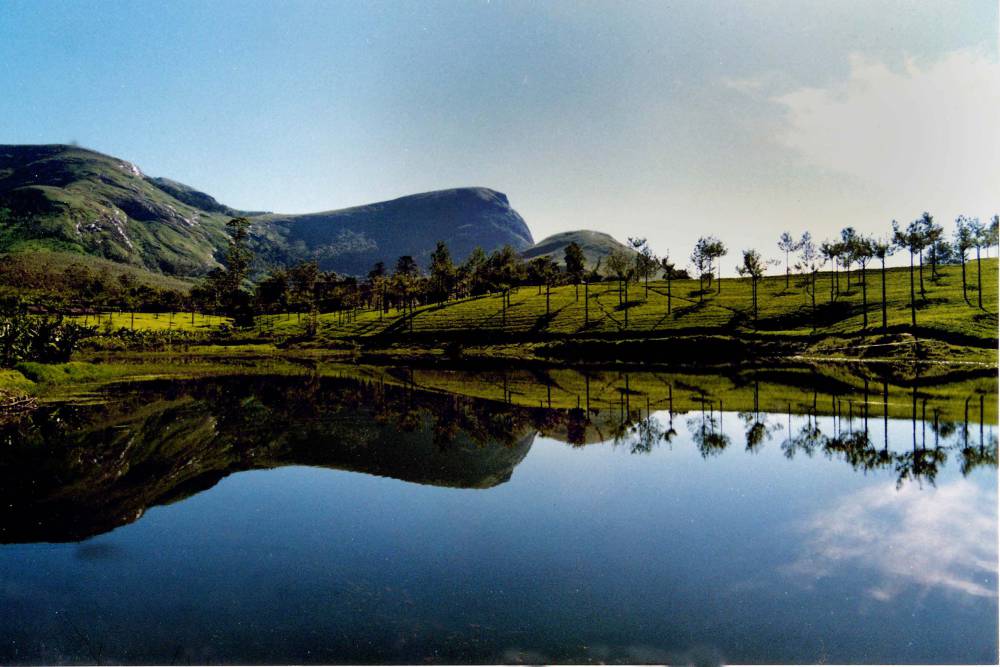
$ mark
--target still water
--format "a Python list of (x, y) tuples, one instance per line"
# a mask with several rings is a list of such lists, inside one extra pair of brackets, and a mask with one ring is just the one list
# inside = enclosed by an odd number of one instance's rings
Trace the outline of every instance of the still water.
[(727, 407), (685, 386), (671, 386), (671, 403), (647, 402), (637, 389), (590, 410), (523, 406), (378, 381), (231, 379), (117, 388), (96, 404), (47, 406), (29, 418), (0, 427), (0, 659), (6, 663), (676, 662), (995, 663), (997, 659), (997, 432), (994, 419), (979, 416), (995, 395), (960, 396), (945, 406), (917, 395), (895, 412), (878, 405), (878, 395), (841, 411), (836, 395), (819, 392), (804, 402), (817, 408)]

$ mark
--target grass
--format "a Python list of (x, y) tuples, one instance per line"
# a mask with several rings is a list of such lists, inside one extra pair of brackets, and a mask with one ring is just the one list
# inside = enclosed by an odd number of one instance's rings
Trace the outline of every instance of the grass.
[(121, 328), (154, 331), (164, 331), (168, 330), (183, 331), (217, 331), (221, 325), (231, 326), (231, 320), (225, 317), (188, 312), (166, 313), (147, 313), (108, 312), (95, 315), (87, 315), (73, 316), (67, 319), (81, 324), (108, 328), (114, 330)]
[[(505, 313), (500, 295), (489, 295), (418, 307), (412, 314), (393, 309), (386, 315), (365, 309), (349, 320), (340, 313), (322, 313), (318, 319), (317, 343), (349, 339), (463, 339), (474, 333), (501, 334), (527, 340), (573, 337), (623, 337), (647, 335), (729, 335), (740, 333), (765, 339), (769, 337), (808, 340), (820, 335), (848, 338), (881, 335), (880, 272), (868, 271), (868, 322), (865, 328), (859, 272), (853, 271), (849, 288), (843, 271), (839, 276), (840, 290), (831, 301), (830, 286), (835, 279), (833, 273), (821, 273), (817, 280), (817, 306), (814, 312), (807, 290), (795, 281), (786, 290), (784, 276), (766, 277), (759, 286), (759, 312), (756, 322), (752, 319), (749, 280), (728, 278), (714, 284), (711, 292), (699, 296), (697, 280), (673, 281), (671, 313), (667, 314), (666, 284), (661, 280), (649, 283), (648, 297), (644, 285), (630, 285), (627, 327), (624, 306), (619, 304), (617, 282), (591, 284), (585, 306), (584, 287), (562, 286), (551, 289), (547, 315), (545, 294), (534, 287), (520, 287), (512, 295)], [(929, 267), (925, 267), (926, 299), (917, 295), (917, 337), (993, 348), (997, 339), (997, 259), (983, 260), (983, 311), (976, 306), (976, 265), (969, 263), (969, 303), (963, 299), (959, 266), (940, 267), (940, 277), (931, 280)], [(887, 269), (887, 323), (890, 333), (909, 333), (911, 329), (908, 269)], [(210, 330), (229, 320), (195, 314), (193, 325), (190, 313), (135, 314), (136, 329)], [(259, 317), (259, 328), (273, 337), (300, 337), (305, 334), (307, 317), (289, 313)], [(129, 314), (114, 315), (114, 326), (131, 326)]]
[[(505, 314), (499, 294), (419, 307), (412, 316), (395, 310), (382, 318), (378, 312), (362, 311), (350, 323), (334, 312), (319, 316), (318, 343), (337, 339), (385, 337), (394, 338), (467, 339), (473, 333), (512, 336), (524, 340), (569, 337), (622, 337), (642, 335), (744, 334), (756, 337), (810, 340), (818, 335), (848, 338), (881, 334), (880, 281), (879, 271), (868, 271), (868, 324), (865, 328), (858, 272), (852, 272), (850, 288), (843, 273), (839, 274), (840, 292), (830, 300), (831, 273), (820, 274), (817, 281), (817, 307), (814, 312), (806, 289), (794, 283), (786, 290), (784, 276), (768, 277), (758, 286), (760, 307), (757, 322), (752, 319), (749, 280), (722, 279), (720, 294), (714, 290), (699, 297), (697, 281), (673, 281), (671, 312), (668, 316), (665, 282), (652, 282), (647, 296), (643, 285), (630, 285), (627, 327), (624, 307), (619, 304), (617, 282), (591, 285), (585, 307), (584, 288), (561, 286), (551, 290), (547, 315), (545, 294), (532, 287), (522, 287), (513, 293)], [(929, 267), (925, 268), (926, 299), (917, 298), (917, 336), (960, 344), (994, 348), (997, 340), (997, 261), (983, 260), (983, 311), (976, 307), (976, 264), (969, 264), (969, 304), (963, 299), (959, 266), (941, 267), (939, 278), (931, 280)], [(888, 331), (901, 334), (911, 331), (908, 269), (889, 269), (886, 273)], [(292, 336), (304, 333), (304, 324), (291, 317), (277, 316), (271, 326), (276, 334)]]

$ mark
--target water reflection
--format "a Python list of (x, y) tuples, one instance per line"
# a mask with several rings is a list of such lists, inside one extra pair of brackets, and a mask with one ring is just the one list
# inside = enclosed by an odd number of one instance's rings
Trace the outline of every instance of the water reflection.
[(983, 538), (996, 533), (995, 519), (982, 509), (997, 506), (996, 488), (985, 488), (959, 478), (927, 494), (912, 486), (888, 495), (881, 489), (869, 487), (843, 497), (832, 507), (807, 520), (802, 529), (805, 539), (801, 555), (788, 569), (810, 584), (820, 577), (843, 576), (853, 568), (865, 568), (877, 574), (867, 592), (874, 599), (887, 602), (915, 583), (924, 593), (934, 588), (976, 597), (997, 598), (998, 555), (996, 540)]
[[(893, 470), (899, 487), (911, 482), (933, 485), (942, 467), (957, 458), (963, 476), (982, 466), (997, 466), (996, 428), (984, 423), (985, 396), (964, 398), (962, 421), (944, 420), (941, 406), (911, 390), (909, 443), (890, 443), (888, 388), (883, 386), (881, 415), (870, 413), (880, 407), (866, 385), (860, 401), (814, 392), (795, 415), (790, 401), (783, 416), (760, 409), (760, 383), (753, 383), (750, 403), (737, 413), (727, 412), (724, 399), (696, 385), (657, 378), (663, 390), (656, 395), (633, 388), (649, 383), (626, 376), (617, 386), (603, 379), (593, 392), (589, 374), (575, 408), (552, 408), (553, 379), (542, 375), (547, 398), (538, 408), (518, 405), (504, 374), (502, 402), (418, 388), (413, 371), (405, 370), (372, 380), (312, 378), (223, 379), (125, 387), (115, 390), (101, 405), (60, 405), (47, 407), (21, 421), (0, 427), (0, 542), (76, 541), (138, 519), (149, 506), (174, 502), (208, 488), (235, 471), (300, 464), (350, 470), (424, 484), (465, 488), (486, 488), (507, 482), (538, 434), (578, 446), (607, 440), (635, 454), (647, 454), (676, 440), (680, 419), (702, 458), (716, 457), (733, 444), (727, 418), (738, 424), (747, 452), (755, 453), (775, 438), (787, 459), (820, 454), (843, 461), (856, 471)], [(883, 424), (879, 438), (870, 427), (879, 418)], [(675, 388), (686, 408), (675, 406)]]

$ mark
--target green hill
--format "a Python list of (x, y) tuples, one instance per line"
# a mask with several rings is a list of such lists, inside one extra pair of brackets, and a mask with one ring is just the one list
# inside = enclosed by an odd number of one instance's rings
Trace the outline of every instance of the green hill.
[(560, 266), (564, 266), (564, 250), (570, 243), (575, 242), (581, 247), (586, 261), (586, 266), (591, 269), (595, 267), (599, 261), (603, 264), (608, 256), (616, 249), (623, 249), (631, 255), (635, 252), (608, 234), (601, 232), (589, 230), (578, 230), (554, 234), (523, 250), (522, 255), (527, 259), (548, 255), (554, 259)]
[[(226, 242), (225, 223), (231, 216), (244, 215), (252, 218), (251, 237), (260, 270), (315, 259), (323, 269), (350, 274), (365, 274), (377, 260), (391, 264), (401, 255), (410, 255), (424, 263), (438, 240), (447, 242), (456, 260), (462, 260), (477, 244), (489, 251), (509, 243), (519, 250), (532, 245), (531, 232), (503, 194), (484, 188), (461, 188), (408, 196), (386, 202), (315, 214), (291, 215), (238, 211), (221, 203), (208, 194), (169, 179), (147, 177), (131, 162), (79, 147), (60, 145), (21, 146), (0, 144), (0, 252), (17, 254), (50, 251), (92, 256), (166, 275), (188, 277), (201, 276), (216, 266)], [(47, 263), (43, 256), (35, 258), (43, 266)]]

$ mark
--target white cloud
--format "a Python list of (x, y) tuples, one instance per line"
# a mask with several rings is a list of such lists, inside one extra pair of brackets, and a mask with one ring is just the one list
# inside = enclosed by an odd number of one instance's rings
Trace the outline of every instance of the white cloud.
[(890, 487), (871, 487), (845, 497), (828, 511), (818, 514), (803, 525), (806, 538), (803, 552), (787, 570), (810, 580), (862, 567), (880, 576), (868, 592), (876, 600), (887, 601), (913, 584), (923, 590), (938, 588), (974, 597), (997, 597), (996, 582), (998, 564), (995, 490), (984, 489), (965, 478), (936, 489), (920, 489), (912, 485), (896, 491)]
[[(796, 152), (806, 164), (856, 178), (862, 184), (876, 188), (885, 208), (906, 212), (927, 209), (949, 217), (961, 211), (984, 216), (1000, 205), (1000, 64), (976, 52), (959, 51), (927, 65), (908, 58), (900, 71), (857, 55), (850, 58), (850, 74), (846, 80), (824, 87), (802, 88), (769, 98), (786, 109), (785, 123), (775, 140)], [(733, 87), (747, 91), (754, 82), (745, 82)]]

